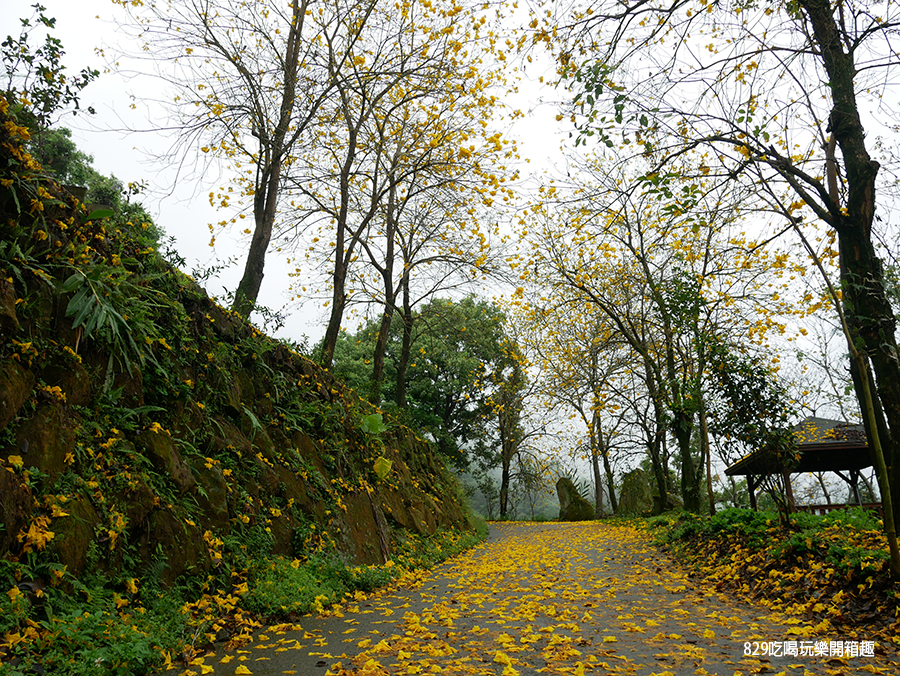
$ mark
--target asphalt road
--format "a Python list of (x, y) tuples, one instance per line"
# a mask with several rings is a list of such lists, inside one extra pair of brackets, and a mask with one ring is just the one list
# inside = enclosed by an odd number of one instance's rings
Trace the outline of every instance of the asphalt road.
[[(741, 604), (698, 585), (630, 528), (594, 522), (579, 524), (494, 523), (488, 542), (411, 580), (344, 605), (329, 615), (304, 617), (293, 628), (279, 627), (257, 633), (253, 642), (236, 651), (211, 653), (179, 674), (338, 676), (378, 676), (406, 674), (480, 674), (496, 676), (535, 676), (539, 674), (622, 674), (645, 676), (784, 674), (799, 675), (900, 674), (896, 655), (877, 644), (873, 656), (813, 655), (835, 650), (837, 640), (868, 653), (867, 636), (835, 636), (795, 619), (771, 616), (764, 607)], [(772, 648), (797, 654), (770, 658)]]

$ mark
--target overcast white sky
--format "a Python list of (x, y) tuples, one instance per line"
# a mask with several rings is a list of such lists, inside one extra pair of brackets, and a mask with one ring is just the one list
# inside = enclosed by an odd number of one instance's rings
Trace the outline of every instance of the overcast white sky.
[[(172, 189), (174, 172), (152, 162), (149, 154), (167, 149), (171, 142), (164, 134), (154, 132), (128, 133), (122, 130), (151, 128), (147, 115), (153, 113), (140, 102), (160, 92), (152, 78), (126, 79), (117, 72), (104, 73), (81, 93), (81, 106), (94, 106), (97, 115), (67, 116), (59, 123), (72, 129), (74, 139), (80, 148), (94, 157), (94, 167), (104, 175), (113, 174), (123, 182), (146, 181), (151, 189), (142, 201), (166, 233), (176, 238), (178, 251), (187, 261), (186, 272), (199, 265), (205, 267), (235, 255), (240, 261), (205, 286), (212, 295), (221, 294), (224, 286), (233, 291), (242, 273), (246, 243), (226, 235), (218, 237), (215, 249), (209, 247), (208, 223), (221, 221), (226, 215), (209, 207), (207, 194), (218, 183), (216, 175), (206, 177), (208, 185), (182, 181)], [(117, 45), (116, 17), (124, 17), (124, 11), (108, 0), (42, 0), (47, 15), (57, 19), (55, 34), (61, 41), (66, 52), (64, 63), (71, 74), (85, 67), (103, 69), (106, 61), (94, 52), (99, 47)], [(553, 118), (557, 111), (551, 106), (543, 106), (539, 113), (519, 125), (515, 133), (526, 153), (534, 158), (531, 169), (537, 169), (558, 155), (559, 137), (551, 131), (557, 124)], [(283, 258), (271, 252), (266, 261), (266, 273), (259, 302), (275, 311), (288, 303), (289, 269)], [(277, 335), (297, 340), (304, 334), (317, 341), (323, 333), (326, 317), (322, 307), (309, 302), (302, 309), (292, 306), (289, 321)], [(0, 40), (20, 32), (20, 18), (33, 16), (35, 0), (4, 0), (0, 20)], [(138, 96), (138, 110), (132, 110), (130, 94)], [(32, 48), (43, 42), (43, 34), (32, 40)], [(345, 327), (353, 331), (356, 326), (345, 321)]]

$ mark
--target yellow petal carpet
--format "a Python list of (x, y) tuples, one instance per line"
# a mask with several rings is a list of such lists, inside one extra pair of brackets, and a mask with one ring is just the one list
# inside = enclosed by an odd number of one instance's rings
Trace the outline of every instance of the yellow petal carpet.
[[(489, 541), (430, 571), (407, 577), (391, 587), (334, 608), (318, 617), (302, 618), (298, 624), (272, 627), (238, 651), (211, 653), (198, 659), (181, 674), (340, 676), (379, 676), (407, 674), (434, 674), (507, 676), (545, 674), (704, 675), (794, 674), (799, 675), (900, 674), (894, 648), (876, 641), (870, 656), (849, 656), (851, 642), (859, 648), (867, 637), (842, 637), (829, 628), (775, 614), (764, 607), (738, 603), (695, 580), (650, 544), (646, 532), (626, 524), (590, 522), (575, 524), (549, 523), (494, 523)], [(797, 654), (774, 657), (766, 655), (774, 644)]]

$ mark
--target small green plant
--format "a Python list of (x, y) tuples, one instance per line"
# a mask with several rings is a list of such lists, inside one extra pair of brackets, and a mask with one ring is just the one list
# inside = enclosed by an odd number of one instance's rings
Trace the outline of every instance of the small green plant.
[(777, 517), (775, 513), (735, 508), (730, 508), (720, 511), (710, 518), (708, 523), (707, 532), (714, 534), (724, 533), (729, 534), (738, 534), (747, 538), (748, 542), (751, 546), (757, 546), (763, 544), (766, 539), (767, 532)]
[[(87, 340), (96, 333), (102, 335), (112, 350), (111, 357), (114, 355), (123, 362), (130, 373), (132, 360), (143, 366), (145, 355), (134, 340), (132, 327), (126, 318), (135, 304), (145, 304), (143, 290), (129, 280), (131, 273), (121, 267), (95, 264), (85, 270), (74, 268), (74, 272), (60, 285), (59, 292), (63, 294), (74, 293), (67, 306), (66, 315), (72, 318), (73, 328), (83, 330), (82, 339)], [(151, 339), (147, 334), (156, 333), (153, 326), (144, 326), (144, 339)]]
[(696, 535), (703, 531), (706, 525), (702, 517), (688, 512), (677, 513), (671, 512), (647, 519), (647, 526), (656, 531), (655, 541), (659, 544), (671, 543), (686, 539)]
[[(97, 407), (99, 412), (103, 413), (103, 421), (113, 425), (121, 431), (133, 432), (139, 429), (146, 421), (148, 415), (165, 412), (164, 408), (158, 406), (146, 405), (132, 408), (122, 404), (123, 387), (110, 389), (102, 393), (98, 400)], [(102, 432), (105, 427), (95, 423), (95, 433)]]
[[(66, 676), (138, 676), (154, 669), (162, 664), (161, 648), (177, 646), (185, 622), (178, 610), (181, 600), (175, 595), (148, 594), (126, 589), (99, 573), (86, 574), (83, 579), (70, 578), (60, 564), (4, 563), (0, 567), (0, 585), (10, 590), (0, 597), (0, 631), (8, 638), (15, 635), (37, 637), (34, 642), (12, 643), (0, 664), (0, 674), (14, 676), (21, 674), (50, 673)], [(16, 584), (15, 579), (38, 581), (49, 577), (57, 581), (43, 586), (29, 581)], [(127, 608), (140, 607), (140, 612), (128, 613)], [(127, 621), (123, 621), (122, 612), (127, 612)]]
[(243, 412), (244, 412), (250, 422), (251, 430), (250, 441), (252, 442), (255, 438), (257, 433), (265, 431), (257, 416), (246, 406), (242, 405)]
[(392, 561), (384, 565), (360, 566), (350, 563), (347, 558), (332, 550), (326, 550), (314, 554), (309, 561), (309, 566), (319, 579), (327, 581), (330, 585), (337, 586), (348, 592), (361, 591), (368, 592), (387, 584), (399, 575), (399, 570)]
[(866, 547), (841, 544), (831, 544), (828, 549), (827, 560), (834, 565), (835, 569), (851, 577), (856, 576), (866, 578), (886, 568), (890, 559), (889, 553), (882, 548), (874, 549)]
[(487, 537), (489, 533), (489, 527), (486, 520), (483, 515), (471, 509), (467, 509), (467, 519), (469, 524), (478, 536), (479, 538), (483, 539)]
[(883, 529), (883, 524), (881, 519), (876, 512), (860, 507), (851, 507), (853, 508), (834, 510), (823, 516), (823, 523), (851, 527), (860, 530), (872, 530), (877, 531)]
[(373, 467), (377, 477), (381, 480), (385, 479), (391, 471), (394, 462), (383, 456), (384, 444), (380, 436), (389, 428), (384, 422), (382, 413), (374, 413), (363, 416), (360, 427), (369, 439), (374, 440), (374, 445), (381, 454), (374, 460)]
[(270, 532), (259, 524), (245, 526), (241, 525), (236, 525), (229, 534), (223, 537), (225, 548), (232, 554), (236, 567), (249, 567), (255, 560), (266, 557), (271, 551), (274, 540)]
[(378, 588), (385, 586), (395, 579), (399, 573), (398, 568), (392, 565), (388, 566), (382, 566), (375, 565), (371, 566), (352, 566), (347, 568), (348, 586), (353, 590), (359, 590), (365, 592), (370, 592)]
[(751, 547), (758, 548), (766, 546), (770, 541), (769, 529), (778, 521), (778, 515), (772, 512), (757, 511), (737, 508), (728, 508), (718, 512), (712, 517), (702, 516), (686, 512), (675, 514), (665, 514), (647, 520), (648, 526), (656, 531), (655, 542), (668, 544), (688, 541), (693, 538), (737, 537)]
[(393, 462), (385, 457), (381, 456), (374, 460), (374, 470), (379, 479), (385, 479), (392, 469)]
[(360, 428), (367, 434), (378, 436), (387, 430), (389, 428), (385, 424), (381, 413), (368, 414), (370, 415), (363, 416)]
[(823, 544), (823, 540), (815, 528), (810, 528), (791, 533), (778, 544), (772, 547), (771, 552), (771, 556), (776, 559), (785, 559), (792, 556), (796, 557), (805, 554), (818, 551)]
[(452, 530), (438, 529), (435, 533), (425, 536), (408, 533), (398, 544), (394, 551), (394, 559), (401, 565), (409, 569), (422, 568), (429, 569), (435, 565), (479, 543), (487, 536), (487, 532), (473, 531), (464, 532)]
[(320, 575), (313, 564), (277, 557), (264, 563), (253, 570), (250, 590), (243, 600), (247, 609), (266, 617), (276, 617), (294, 613), (302, 614), (317, 610), (338, 600), (347, 589), (340, 581), (333, 578), (325, 578)]

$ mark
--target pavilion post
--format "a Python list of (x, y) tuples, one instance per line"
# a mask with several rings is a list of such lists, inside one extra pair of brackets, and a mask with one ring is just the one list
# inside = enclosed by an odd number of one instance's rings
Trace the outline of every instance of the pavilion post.
[(752, 510), (757, 511), (756, 490), (756, 484), (754, 476), (755, 475), (749, 474), (747, 476), (747, 482), (749, 495), (750, 505)]
[(858, 487), (859, 478), (860, 476), (859, 471), (855, 469), (850, 469), (850, 475), (851, 479), (850, 484), (852, 490), (852, 494), (855, 501), (857, 505), (862, 506), (862, 502), (860, 493)]

